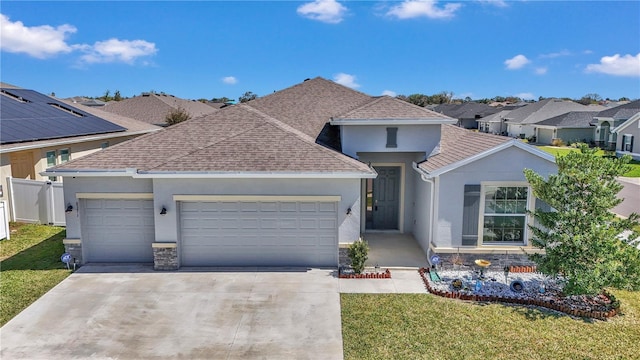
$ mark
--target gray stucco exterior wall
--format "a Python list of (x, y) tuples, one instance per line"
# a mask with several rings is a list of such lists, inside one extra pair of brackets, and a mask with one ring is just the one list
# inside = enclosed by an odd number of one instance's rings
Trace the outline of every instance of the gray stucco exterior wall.
[[(437, 218), (434, 225), (434, 245), (438, 247), (455, 247), (462, 246), (462, 221), (464, 197), (464, 184), (478, 184), (489, 181), (512, 182), (526, 182), (523, 170), (527, 168), (532, 169), (546, 177), (550, 174), (556, 173), (557, 169), (555, 163), (513, 146), (446, 173), (439, 176), (437, 189), (438, 195), (436, 206)], [(421, 206), (427, 206), (426, 201), (420, 201)]]

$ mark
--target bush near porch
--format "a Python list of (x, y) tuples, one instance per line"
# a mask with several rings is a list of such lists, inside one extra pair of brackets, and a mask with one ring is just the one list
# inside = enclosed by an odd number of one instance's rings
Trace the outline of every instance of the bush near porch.
[(536, 308), (467, 302), (442, 298), (428, 294), (341, 294), (343, 342), (345, 359), (505, 359), (639, 359), (637, 345), (640, 340), (640, 292), (611, 291), (622, 303), (622, 315), (607, 321), (580, 319)]
[(66, 233), (64, 227), (30, 224), (10, 223), (11, 236), (10, 240), (0, 240), (0, 326), (2, 326), (68, 276), (70, 272), (60, 260), (60, 256), (64, 253), (64, 247), (62, 243)]

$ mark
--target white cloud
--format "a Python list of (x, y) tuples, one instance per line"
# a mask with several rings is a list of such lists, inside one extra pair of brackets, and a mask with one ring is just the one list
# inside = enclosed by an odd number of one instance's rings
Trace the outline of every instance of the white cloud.
[(546, 54), (542, 54), (538, 57), (543, 58), (554, 58), (568, 56), (572, 55), (572, 53), (568, 50), (565, 49), (558, 52), (550, 53)]
[(640, 77), (640, 53), (634, 56), (629, 54), (622, 56), (618, 54), (611, 56), (605, 56), (601, 58), (599, 64), (588, 64), (585, 71), (589, 73), (591, 72), (600, 73), (617, 76)]
[(80, 57), (82, 62), (87, 63), (102, 63), (121, 62), (132, 64), (137, 58), (154, 55), (157, 51), (155, 44), (144, 40), (121, 40), (114, 38), (108, 40), (95, 42), (93, 46), (86, 45), (74, 46), (87, 54)]
[(359, 86), (361, 85), (356, 83), (356, 76), (344, 73), (339, 73), (334, 76), (334, 81), (339, 84), (352, 88), (356, 88), (361, 87)]
[(425, 17), (433, 19), (448, 18), (452, 18), (457, 10), (463, 5), (459, 3), (449, 3), (441, 8), (437, 7), (437, 1), (433, 0), (405, 0), (404, 2), (391, 8), (387, 13), (388, 16), (392, 16), (401, 19), (405, 19), (421, 17)]
[(393, 91), (389, 90), (384, 90), (382, 93), (382, 95), (393, 97), (396, 97), (397, 95), (397, 93)]
[(66, 24), (55, 27), (45, 25), (29, 27), (18, 21), (12, 22), (5, 14), (0, 14), (0, 50), (14, 53), (24, 53), (36, 58), (42, 59), (62, 53), (68, 53), (73, 50), (71, 46), (67, 44), (65, 40), (69, 34), (75, 33), (78, 30), (73, 26)]
[(538, 75), (543, 75), (547, 73), (548, 69), (547, 67), (539, 67), (535, 69), (535, 73)]
[(347, 11), (347, 8), (335, 0), (317, 0), (312, 2), (303, 4), (297, 8), (297, 13), (302, 16), (310, 19), (332, 24), (340, 23), (343, 19)]
[(591, 54), (594, 52), (592, 51), (593, 50), (587, 49), (583, 51), (583, 54)]
[(530, 60), (526, 58), (526, 56), (519, 54), (510, 59), (505, 60), (504, 63), (506, 65), (507, 69), (512, 70), (519, 69), (530, 63)]
[(507, 7), (508, 5), (506, 1), (502, 0), (476, 0), (479, 2), (484, 4), (491, 5), (498, 7)]
[(527, 92), (523, 93), (519, 93), (514, 95), (516, 97), (520, 98), (524, 100), (531, 100), (535, 99), (535, 98), (534, 94)]
[(239, 81), (233, 76), (229, 76), (222, 78), (222, 80), (223, 83), (232, 85), (237, 83)]

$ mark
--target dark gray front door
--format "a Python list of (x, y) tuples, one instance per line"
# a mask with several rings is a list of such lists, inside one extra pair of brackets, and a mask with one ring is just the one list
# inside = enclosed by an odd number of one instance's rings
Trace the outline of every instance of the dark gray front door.
[(400, 167), (374, 167), (378, 173), (378, 177), (373, 182), (373, 193), (372, 229), (384, 230), (399, 229), (398, 224), (399, 199), (400, 189)]

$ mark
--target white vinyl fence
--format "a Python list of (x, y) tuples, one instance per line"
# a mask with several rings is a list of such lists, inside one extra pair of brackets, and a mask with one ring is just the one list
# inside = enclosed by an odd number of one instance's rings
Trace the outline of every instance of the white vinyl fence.
[(65, 226), (65, 210), (63, 190), (63, 184), (59, 182), (16, 179), (9, 177), (7, 180), (9, 191), (11, 214), (13, 221), (54, 225)]
[(8, 220), (9, 219), (8, 208), (5, 201), (0, 201), (0, 240), (3, 239), (9, 239), (10, 237), (9, 223)]

